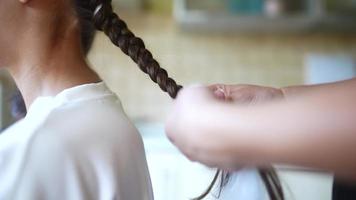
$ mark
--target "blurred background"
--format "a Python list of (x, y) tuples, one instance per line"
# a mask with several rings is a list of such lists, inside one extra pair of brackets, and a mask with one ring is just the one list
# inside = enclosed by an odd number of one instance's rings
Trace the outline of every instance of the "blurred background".
[[(161, 64), (178, 83), (185, 85), (200, 83), (230, 83), (259, 84), (277, 87), (299, 84), (310, 84), (334, 81), (355, 77), (356, 71), (355, 63), (356, 53), (356, 0), (348, 0), (203, 0), (113, 0), (114, 7), (135, 33), (140, 36)], [(143, 136), (154, 188), (156, 200), (179, 200), (191, 198), (201, 193), (211, 181), (213, 172), (205, 167), (188, 162), (165, 138), (163, 128), (164, 121), (172, 100), (157, 87), (135, 64), (118, 49), (102, 34), (98, 33), (94, 46), (89, 56), (90, 63), (112, 90), (118, 94), (128, 115), (137, 126)], [(289, 167), (281, 167), (279, 170), (289, 199), (302, 200), (331, 200), (331, 191), (332, 175), (299, 171)], [(1, 118), (0, 123), (2, 130), (14, 122), (11, 100), (17, 89), (6, 71), (0, 71)]]

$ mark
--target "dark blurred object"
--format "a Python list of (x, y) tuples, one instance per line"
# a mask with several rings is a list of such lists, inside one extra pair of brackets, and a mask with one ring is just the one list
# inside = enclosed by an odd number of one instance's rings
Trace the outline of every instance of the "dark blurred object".
[(351, 184), (352, 183), (347, 183), (339, 180), (335, 180), (333, 187), (332, 198), (332, 200), (355, 200), (356, 198), (356, 187), (355, 183)]
[(347, 15), (356, 16), (356, 0), (326, 0), (326, 11), (331, 14), (343, 15)]
[(283, 0), (285, 9), (288, 13), (292, 13), (299, 12), (303, 10), (307, 9), (308, 4), (309, 0), (297, 0), (299, 1), (293, 0)]
[(13, 95), (11, 98), (11, 114), (15, 121), (16, 121), (20, 120), (26, 116), (27, 112), (26, 108), (25, 103), (21, 94), (20, 91), (17, 90)]
[(8, 100), (6, 101), (6, 105), (8, 112), (9, 116), (9, 120), (2, 126), (0, 130), (0, 134), (9, 127), (13, 124), (17, 122), (25, 117), (27, 113), (26, 106), (22, 96), (19, 90), (17, 89), (16, 88), (15, 92), (11, 92), (12, 94)]
[(267, 16), (278, 17), (276, 16), (287, 15), (300, 14), (305, 13), (306, 9), (307, 9), (308, 1), (306, 0), (302, 1), (288, 0), (265, 0), (265, 13)]

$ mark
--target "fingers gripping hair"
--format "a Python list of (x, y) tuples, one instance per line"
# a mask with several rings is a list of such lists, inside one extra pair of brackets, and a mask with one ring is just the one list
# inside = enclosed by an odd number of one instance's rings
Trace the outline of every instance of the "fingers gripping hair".
[(177, 95), (177, 94), (182, 87), (176, 83), (173, 79), (169, 77), (167, 71), (161, 68), (159, 64), (153, 57), (150, 51), (146, 49), (145, 45), (142, 39), (136, 37), (134, 33), (131, 32), (125, 22), (114, 12), (111, 4), (111, 0), (88, 0), (86, 1), (79, 1), (80, 7), (88, 9), (93, 13), (93, 21), (95, 26), (98, 30), (102, 31), (109, 37), (113, 44), (117, 46), (136, 63), (143, 72), (149, 75), (152, 80), (159, 85), (161, 89), (169, 94), (174, 99)]
[[(178, 85), (173, 79), (169, 77), (167, 71), (161, 68), (158, 62), (154, 58), (150, 51), (146, 49), (143, 40), (135, 36), (135, 34), (130, 31), (126, 23), (114, 12), (111, 4), (111, 0), (75, 0), (77, 8), (88, 10), (90, 20), (93, 22), (96, 29), (104, 32), (109, 37), (113, 44), (117, 46), (136, 63), (143, 72), (149, 75), (152, 80), (159, 85), (161, 89), (169, 94), (172, 98), (176, 98), (177, 95), (182, 86)], [(260, 169), (259, 172), (270, 196), (271, 200), (283, 200), (284, 198), (283, 191), (278, 177), (273, 168)], [(203, 199), (208, 195), (217, 181), (218, 176), (221, 175), (220, 191), (226, 184), (229, 179), (230, 174), (224, 171), (218, 170), (212, 183), (206, 192), (196, 199)], [(88, 14), (83, 17), (87, 18)]]

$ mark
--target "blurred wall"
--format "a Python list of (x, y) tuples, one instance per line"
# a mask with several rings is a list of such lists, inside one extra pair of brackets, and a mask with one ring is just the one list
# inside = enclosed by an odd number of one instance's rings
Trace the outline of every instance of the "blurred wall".
[[(337, 54), (342, 53), (350, 54), (356, 57), (356, 35), (314, 34), (286, 35), (246, 35), (197, 33), (181, 32), (170, 15), (141, 14), (131, 15), (121, 14), (135, 33), (143, 38), (147, 46), (156, 57), (163, 67), (169, 71), (170, 75), (183, 85), (188, 85), (194, 83), (236, 83), (263, 84), (277, 87), (303, 83), (303, 67), (304, 57), (309, 53)], [(94, 47), (90, 55), (90, 60), (94, 68), (114, 91), (120, 96), (125, 109), (130, 117), (136, 121), (163, 121), (171, 102), (168, 96), (160, 91), (159, 87), (153, 84), (147, 75), (142, 73), (134, 63), (118, 49), (103, 35), (99, 34), (96, 39)]]
[(14, 81), (10, 75), (5, 69), (1, 69), (0, 72), (0, 100), (0, 114), (0, 132), (6, 128), (10, 125), (15, 121), (11, 113), (11, 102), (15, 91), (17, 91), (17, 88), (14, 82)]

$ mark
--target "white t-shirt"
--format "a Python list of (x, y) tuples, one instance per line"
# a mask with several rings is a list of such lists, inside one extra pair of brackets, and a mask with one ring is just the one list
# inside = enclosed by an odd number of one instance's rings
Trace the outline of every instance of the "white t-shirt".
[(102, 83), (77, 86), (66, 90), (54, 97), (40, 97), (31, 106), (26, 117), (0, 135), (0, 200), (6, 200), (94, 200), (153, 200), (153, 195), (142, 140), (136, 129), (130, 122), (126, 116), (117, 97)]

